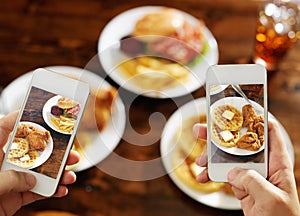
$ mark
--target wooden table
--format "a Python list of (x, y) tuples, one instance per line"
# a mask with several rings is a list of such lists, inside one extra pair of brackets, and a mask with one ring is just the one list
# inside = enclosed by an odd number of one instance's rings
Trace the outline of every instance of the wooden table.
[[(87, 64), (89, 70), (101, 75), (105, 75), (97, 59), (93, 57), (97, 54), (97, 44), (100, 33), (106, 24), (116, 15), (126, 10), (138, 6), (159, 4), (153, 0), (143, 0), (139, 1), (131, 0), (124, 1), (118, 0), (107, 1), (101, 0), (89, 0), (31, 1), (21, 0), (12, 2), (7, 0), (2, 0), (0, 10), (0, 85), (5, 86), (19, 76), (38, 67), (57, 65), (69, 65), (84, 68)], [(29, 215), (38, 210), (62, 210), (72, 212), (79, 215), (208, 215), (242, 215), (242, 211), (227, 211), (208, 207), (197, 202), (190, 198), (177, 188), (167, 175), (147, 181), (129, 181), (113, 177), (94, 167), (78, 173), (78, 181), (70, 187), (70, 192), (68, 196), (62, 199), (49, 199), (32, 204), (22, 208), (16, 215)], [(171, 0), (165, 2), (165, 6), (175, 7), (191, 14), (199, 19), (203, 19), (217, 40), (219, 48), (219, 63), (239, 63), (248, 62), (252, 55), (257, 13), (260, 2), (232, 0), (187, 0), (183, 1)], [(300, 186), (300, 135), (299, 131), (300, 113), (300, 64), (299, 59), (300, 45), (298, 42), (289, 52), (280, 64), (277, 72), (269, 75), (269, 110), (283, 124), (293, 143), (295, 154), (295, 175), (296, 181)], [(114, 152), (126, 158), (138, 161), (148, 160), (160, 157), (159, 146), (159, 138), (163, 128), (161, 124), (153, 128), (149, 128), (149, 116), (155, 112), (162, 113), (167, 120), (178, 106), (187, 102), (189, 98), (181, 97), (176, 100), (176, 104), (170, 99), (158, 100), (139, 96), (130, 105), (130, 113), (128, 117), (132, 126), (137, 131), (125, 130), (124, 136), (129, 136), (137, 132), (143, 135), (151, 130), (151, 138), (155, 138), (154, 144), (145, 146), (132, 145), (123, 139)], [(194, 98), (204, 97), (205, 91), (201, 88), (193, 93)], [(117, 86), (112, 80), (107, 79), (112, 85)]]

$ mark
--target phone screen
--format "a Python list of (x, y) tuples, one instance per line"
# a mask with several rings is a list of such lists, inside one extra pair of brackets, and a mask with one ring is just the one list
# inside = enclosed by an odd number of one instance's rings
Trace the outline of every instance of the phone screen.
[[(247, 84), (237, 84), (233, 85), (229, 84), (223, 85), (210, 85), (210, 110), (210, 125), (209, 127), (211, 140), (210, 143), (211, 158), (210, 156), (211, 163), (235, 163), (265, 163), (265, 125), (264, 123), (265, 119), (264, 113), (265, 102), (264, 97), (265, 93), (264, 91), (265, 87), (263, 83)], [(244, 92), (244, 97), (238, 92), (240, 91)]]
[(27, 100), (11, 144), (8, 150), (7, 162), (19, 167), (34, 171), (35, 172), (56, 179), (57, 177), (75, 125), (82, 105), (71, 99), (33, 86), (30, 90)]

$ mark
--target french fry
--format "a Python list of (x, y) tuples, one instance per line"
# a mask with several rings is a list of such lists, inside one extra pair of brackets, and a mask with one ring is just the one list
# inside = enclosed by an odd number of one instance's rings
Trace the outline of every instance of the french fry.
[(59, 130), (63, 132), (70, 133), (73, 131), (76, 120), (70, 118), (64, 117), (66, 116), (55, 117), (55, 116), (51, 118), (51, 121), (55, 127)]

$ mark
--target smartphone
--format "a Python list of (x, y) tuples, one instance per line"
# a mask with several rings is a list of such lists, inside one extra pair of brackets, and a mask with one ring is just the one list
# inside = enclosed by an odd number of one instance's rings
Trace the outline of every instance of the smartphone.
[(235, 65), (215, 65), (208, 68), (207, 73), (206, 88), (207, 110), (207, 134), (208, 174), (210, 179), (217, 182), (227, 182), (227, 175), (230, 170), (236, 167), (255, 170), (264, 177), (267, 177), (268, 169), (268, 136), (267, 93), (267, 73), (263, 66), (255, 64), (237, 64)]
[(66, 164), (67, 159), (79, 124), (90, 92), (88, 84), (45, 69), (40, 68), (34, 71), (31, 83), (21, 108), (13, 131), (8, 141), (4, 159), (2, 164), (1, 171), (11, 169), (24, 172), (28, 172), (32, 174), (36, 177), (37, 182), (35, 186), (31, 191), (41, 195), (49, 197), (55, 193)]

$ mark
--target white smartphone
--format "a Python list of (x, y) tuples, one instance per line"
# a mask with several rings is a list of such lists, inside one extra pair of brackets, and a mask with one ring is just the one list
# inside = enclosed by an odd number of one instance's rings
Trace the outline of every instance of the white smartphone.
[(2, 165), (1, 170), (7, 170), (12, 169), (33, 174), (38, 181), (32, 191), (38, 194), (49, 197), (55, 193), (66, 164), (67, 159), (81, 118), (90, 92), (88, 84), (62, 75), (51, 71), (40, 68), (34, 71), (32, 79), (24, 102), (21, 108), (13, 131), (8, 141), (4, 159)]
[(256, 64), (237, 64), (235, 65), (215, 65), (210, 67), (207, 71), (206, 89), (207, 107), (207, 135), (208, 173), (210, 179), (219, 182), (227, 182), (227, 175), (230, 170), (236, 167), (255, 170), (264, 177), (267, 177), (268, 169), (268, 139), (267, 98), (267, 74), (264, 67)]

